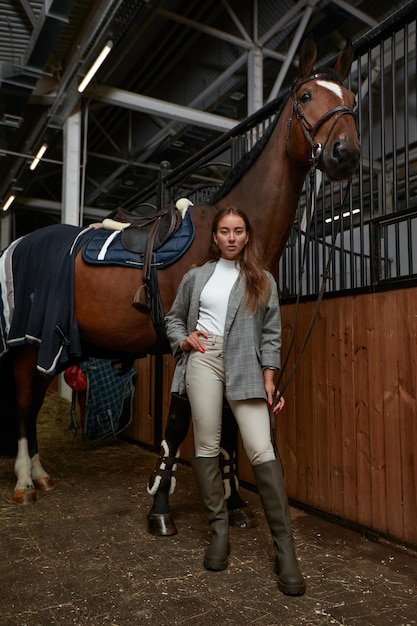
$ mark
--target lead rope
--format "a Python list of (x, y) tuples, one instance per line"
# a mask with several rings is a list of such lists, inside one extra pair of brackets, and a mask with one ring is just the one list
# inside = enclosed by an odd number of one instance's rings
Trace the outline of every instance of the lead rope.
[(296, 303), (294, 313), (294, 319), (291, 336), (285, 358), (281, 368), (277, 384), (274, 391), (274, 396), (274, 400), (284, 372), (288, 362), (295, 338), (296, 323), (301, 293), (302, 280), (305, 269), (306, 255), (310, 239), (311, 221), (312, 213), (311, 209), (312, 203), (312, 195), (315, 187), (313, 186), (316, 168), (316, 164), (322, 150), (321, 145), (317, 144), (318, 149), (314, 152), (312, 152), (312, 165), (310, 172), (309, 200), (306, 204), (307, 217), (304, 243), (299, 272), (299, 277), (297, 291)]
[[(292, 335), (287, 353), (274, 390), (272, 408), (278, 403), (292, 378), (298, 366), (311, 334), (316, 320), (318, 316), (320, 306), (325, 290), (327, 281), (329, 277), (329, 269), (334, 256), (336, 245), (336, 240), (340, 230), (340, 223), (342, 219), (344, 207), (351, 183), (350, 181), (346, 188), (344, 196), (339, 211), (339, 219), (333, 237), (328, 259), (322, 275), (322, 281), (312, 318), (295, 362), (290, 372), (282, 385), (281, 383), (293, 344), (295, 335), (296, 317), (294, 317), (294, 321)], [(307, 229), (303, 254), (303, 263), (305, 262), (306, 254), (306, 250), (309, 240), (309, 234), (311, 219), (311, 210), (309, 210)], [(296, 305), (295, 315), (296, 315), (300, 298), (302, 273), (304, 273), (304, 265), (300, 269), (299, 282)], [(274, 445), (276, 449), (275, 438), (275, 414), (272, 413), (273, 422), (272, 426), (274, 434)], [(310, 203), (312, 192), (310, 188)]]

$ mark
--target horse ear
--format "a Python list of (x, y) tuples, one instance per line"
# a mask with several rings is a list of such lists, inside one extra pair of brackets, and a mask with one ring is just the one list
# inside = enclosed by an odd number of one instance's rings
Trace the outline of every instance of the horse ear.
[(310, 34), (305, 40), (302, 46), (300, 54), (299, 71), (299, 78), (303, 78), (307, 77), (311, 75), (317, 58), (317, 48), (313, 36)]
[(341, 75), (343, 80), (346, 79), (350, 71), (354, 56), (354, 52), (352, 43), (350, 39), (346, 43), (345, 48), (339, 53), (334, 69)]

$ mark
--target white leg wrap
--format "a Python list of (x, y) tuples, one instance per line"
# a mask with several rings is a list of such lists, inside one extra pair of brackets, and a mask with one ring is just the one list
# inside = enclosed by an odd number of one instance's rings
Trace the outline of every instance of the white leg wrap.
[[(148, 495), (155, 495), (159, 488), (162, 478), (160, 475), (156, 475), (152, 485), (150, 485), (148, 481), (147, 489)], [(176, 478), (172, 473), (170, 483), (169, 495), (172, 495), (174, 493), (176, 484)], [(164, 457), (169, 457), (169, 448), (165, 439), (161, 443), (161, 448), (163, 452)], [(166, 464), (163, 460), (158, 468), (161, 470), (166, 470)], [(176, 471), (177, 465), (175, 462), (172, 467), (172, 472)], [(178, 458), (180, 453), (179, 448), (176, 454), (176, 458)]]

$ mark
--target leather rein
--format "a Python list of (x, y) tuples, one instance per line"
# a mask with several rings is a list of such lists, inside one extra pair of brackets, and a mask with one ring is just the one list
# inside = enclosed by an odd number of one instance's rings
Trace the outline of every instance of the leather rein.
[[(343, 115), (351, 115), (355, 118), (355, 114), (352, 108), (342, 105), (336, 106), (325, 113), (314, 125), (306, 118), (296, 95), (301, 86), (310, 81), (321, 78), (335, 82), (335, 78), (325, 73), (318, 73), (301, 80), (294, 82), (291, 90), (292, 108), (287, 127), (287, 142), (288, 142), (294, 114), (303, 132), (305, 139), (311, 148), (310, 169), (310, 186), (307, 205), (306, 203), (307, 220), (302, 259), (299, 272), (299, 279), (294, 317), (293, 329), (287, 352), (273, 394), (273, 407), (279, 401), (292, 378), (298, 366), (317, 318), (329, 275), (329, 271), (336, 247), (336, 240), (340, 230), (340, 224), (346, 199), (350, 188), (350, 180), (347, 187), (340, 207), (338, 222), (334, 232), (327, 262), (323, 272), (321, 285), (312, 318), (294, 365), (283, 383), (282, 380), (294, 342), (298, 308), (300, 302), (302, 279), (305, 269), (306, 254), (310, 239), (312, 211), (311, 210), (314, 187), (315, 174), (320, 157), (328, 141), (334, 126)], [(324, 145), (314, 140), (319, 128), (334, 116), (334, 118), (326, 137)], [(275, 414), (272, 413), (272, 425), (275, 432)]]

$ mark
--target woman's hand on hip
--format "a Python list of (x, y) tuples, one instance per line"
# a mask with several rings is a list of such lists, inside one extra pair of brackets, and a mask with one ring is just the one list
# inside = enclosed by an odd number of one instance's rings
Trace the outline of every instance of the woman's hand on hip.
[(200, 352), (204, 353), (206, 349), (204, 345), (200, 339), (201, 336), (207, 339), (208, 337), (207, 333), (200, 330), (196, 330), (189, 334), (187, 338), (179, 343), (179, 347), (185, 351), (189, 351), (193, 349)]

